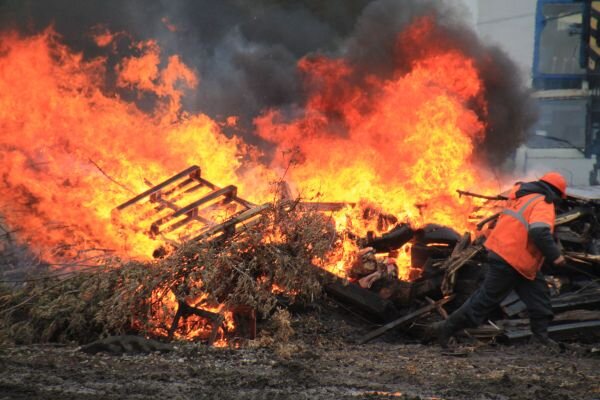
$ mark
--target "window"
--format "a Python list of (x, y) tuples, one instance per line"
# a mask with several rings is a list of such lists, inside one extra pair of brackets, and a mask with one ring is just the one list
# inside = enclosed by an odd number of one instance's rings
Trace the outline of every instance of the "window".
[(543, 15), (544, 21), (539, 40), (539, 56), (538, 73), (562, 75), (585, 74), (585, 68), (582, 68), (580, 63), (581, 57), (581, 40), (583, 16), (582, 17), (583, 7), (581, 3), (579, 4), (548, 4), (543, 7)]
[[(586, 143), (585, 132), (586, 100), (581, 99), (575, 99), (571, 100), (560, 100), (540, 101), (540, 117), (534, 129), (535, 135), (527, 142), (528, 147), (535, 148), (556, 148), (573, 147), (584, 148)], [(564, 141), (570, 142), (571, 146)]]

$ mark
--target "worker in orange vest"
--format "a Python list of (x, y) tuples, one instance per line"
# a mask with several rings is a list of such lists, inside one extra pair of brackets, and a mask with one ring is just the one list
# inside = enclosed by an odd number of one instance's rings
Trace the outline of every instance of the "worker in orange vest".
[(447, 347), (449, 339), (459, 330), (480, 325), (508, 294), (514, 289), (527, 307), (534, 340), (545, 345), (554, 344), (548, 337), (548, 326), (553, 317), (548, 287), (540, 269), (544, 261), (557, 265), (565, 265), (565, 260), (553, 238), (555, 215), (555, 203), (566, 197), (566, 182), (563, 176), (551, 171), (535, 182), (517, 183), (509, 195), (507, 207), (501, 212), (495, 226), (484, 243), (488, 253), (488, 269), (482, 286), (457, 310), (446, 320), (433, 325), (432, 329), (442, 347)]

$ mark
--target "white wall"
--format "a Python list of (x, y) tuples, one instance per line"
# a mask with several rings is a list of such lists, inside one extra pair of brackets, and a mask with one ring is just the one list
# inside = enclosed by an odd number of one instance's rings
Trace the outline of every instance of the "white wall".
[(569, 186), (582, 186), (589, 185), (590, 172), (593, 168), (595, 162), (595, 158), (585, 159), (580, 152), (574, 149), (530, 149), (525, 146), (521, 146), (517, 151), (515, 155), (514, 174), (529, 179), (537, 179), (547, 172), (554, 171), (560, 172), (567, 180)]

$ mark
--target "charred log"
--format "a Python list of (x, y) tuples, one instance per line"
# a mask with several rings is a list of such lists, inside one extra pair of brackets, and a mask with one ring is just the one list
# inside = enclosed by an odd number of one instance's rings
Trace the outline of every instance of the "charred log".
[(367, 318), (375, 322), (380, 322), (389, 321), (397, 317), (400, 313), (391, 300), (383, 299), (376, 293), (362, 288), (357, 284), (343, 280), (326, 271), (322, 271), (323, 279), (327, 282), (324, 286), (324, 290), (329, 296), (337, 301), (347, 304)]
[(453, 247), (461, 238), (461, 236), (452, 228), (436, 224), (427, 224), (422, 228), (415, 231), (415, 243), (430, 244), (434, 243), (437, 244), (443, 243)]
[(390, 231), (384, 234), (380, 237), (375, 237), (371, 232), (367, 237), (363, 244), (362, 242), (362, 247), (371, 247), (378, 253), (390, 252), (391, 251), (399, 248), (408, 242), (413, 238), (414, 232), (408, 224), (400, 224)]

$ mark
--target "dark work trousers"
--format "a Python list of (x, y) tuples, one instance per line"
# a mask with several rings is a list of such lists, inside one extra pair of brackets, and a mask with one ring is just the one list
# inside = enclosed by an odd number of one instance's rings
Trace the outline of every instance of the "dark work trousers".
[(509, 293), (514, 289), (520, 298), (526, 305), (530, 317), (531, 329), (534, 334), (546, 337), (548, 324), (553, 317), (548, 287), (542, 274), (538, 272), (534, 280), (530, 280), (524, 277), (511, 266), (499, 258), (492, 256), (488, 258), (489, 267), (482, 285), (455, 313), (459, 319), (463, 319), (464, 323), (467, 327), (476, 327), (485, 321), (490, 313), (494, 310)]

